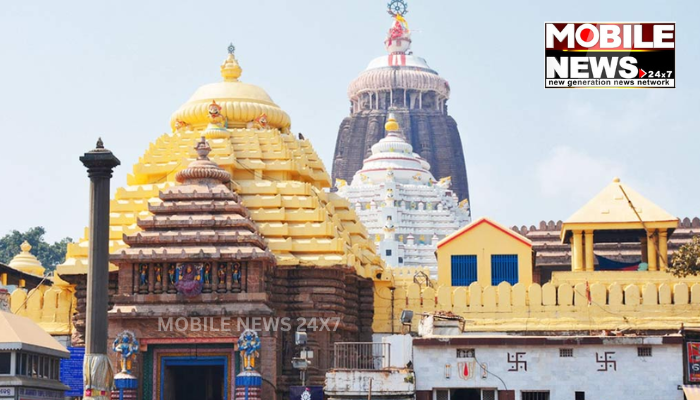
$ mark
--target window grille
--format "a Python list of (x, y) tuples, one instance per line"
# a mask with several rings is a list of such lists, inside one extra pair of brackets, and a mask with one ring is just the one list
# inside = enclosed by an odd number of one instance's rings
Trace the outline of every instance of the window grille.
[(391, 249), (387, 249), (386, 252), (386, 256), (390, 256), (392, 255), (392, 251)]
[(477, 281), (477, 255), (452, 255), (451, 260), (452, 286), (468, 286), (473, 282)]
[(456, 349), (456, 357), (459, 358), (474, 358), (475, 356), (475, 349), (471, 348), (460, 348)]
[(550, 399), (549, 395), (549, 391), (532, 391), (530, 392), (522, 392), (522, 397), (521, 395), (522, 400), (548, 400)]
[(485, 389), (486, 390), (482, 390), (482, 400), (496, 400), (496, 397), (495, 390), (491, 390)]
[(571, 348), (561, 348), (560, 351), (560, 357), (566, 358), (571, 357), (573, 357), (573, 349)]
[(639, 347), (637, 348), (638, 352), (638, 357), (652, 357), (652, 348), (650, 347)]
[(435, 400), (450, 400), (449, 397), (449, 391), (447, 390), (437, 390), (435, 394)]
[(509, 282), (511, 285), (515, 285), (518, 281), (518, 255), (491, 255), (492, 285), (496, 286), (504, 281)]

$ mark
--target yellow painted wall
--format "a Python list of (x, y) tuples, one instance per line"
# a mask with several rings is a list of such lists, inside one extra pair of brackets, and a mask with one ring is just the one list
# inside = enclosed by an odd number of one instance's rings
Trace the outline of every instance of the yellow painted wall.
[[(439, 286), (435, 288), (420, 286), (412, 282), (394, 286), (387, 282), (377, 282), (375, 289), (375, 310), (373, 328), (374, 333), (392, 333), (391, 315), (392, 305), (391, 287), (393, 287), (394, 332), (400, 331), (399, 315), (406, 309), (414, 312), (412, 331), (417, 332), (420, 314), (438, 311), (450, 311), (465, 318), (465, 330), (477, 332), (512, 331), (517, 332), (627, 330), (678, 330), (683, 323), (687, 326), (700, 326), (700, 282), (695, 279), (679, 279), (673, 284), (663, 283), (659, 285), (648, 283), (641, 287), (635, 284), (614, 283), (607, 286), (601, 283), (590, 283), (587, 290), (585, 283), (570, 284), (561, 282), (557, 287), (553, 283), (527, 285), (520, 283), (512, 286), (506, 282), (493, 286), (483, 286), (476, 282), (467, 287)], [(586, 292), (590, 291), (590, 303)]]
[(10, 295), (10, 310), (15, 314), (30, 318), (47, 332), (52, 335), (67, 335), (71, 334), (72, 328), (71, 318), (74, 311), (74, 287), (55, 285), (50, 287), (42, 285), (28, 292), (22, 288), (15, 289)]
[(484, 222), (476, 226), (439, 247), (437, 251), (438, 265), (438, 284), (442, 286), (451, 286), (452, 279), (451, 272), (451, 255), (477, 255), (477, 280), (483, 286), (491, 286), (491, 255), (518, 255), (518, 270), (519, 283), (527, 285), (532, 284), (532, 251), (531, 247), (488, 223)]

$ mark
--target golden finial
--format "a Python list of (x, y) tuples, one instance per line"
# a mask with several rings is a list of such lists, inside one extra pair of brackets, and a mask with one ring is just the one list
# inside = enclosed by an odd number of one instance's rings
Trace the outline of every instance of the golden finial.
[(387, 118), (387, 121), (385, 125), (385, 130), (388, 132), (395, 131), (399, 131), (399, 125), (393, 113), (390, 113)]
[(32, 246), (25, 240), (21, 245), (20, 247), (23, 253), (24, 252), (29, 252), (32, 248)]
[(228, 54), (227, 58), (221, 66), (221, 74), (225, 82), (236, 82), (241, 75), (242, 69), (238, 63), (234, 55), (235, 47), (231, 43), (228, 48)]

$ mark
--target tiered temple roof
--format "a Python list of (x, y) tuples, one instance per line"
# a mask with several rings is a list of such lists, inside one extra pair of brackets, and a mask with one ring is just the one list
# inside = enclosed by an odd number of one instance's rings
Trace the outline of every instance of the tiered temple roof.
[(450, 187), (452, 181), (449, 177), (437, 182), (430, 171), (430, 164), (419, 155), (413, 152), (413, 147), (406, 141), (394, 116), (390, 113), (386, 126), (387, 136), (372, 146), (372, 155), (365, 160), (363, 168), (356, 173), (350, 186), (342, 179), (337, 180), (338, 194), (348, 199), (352, 204), (375, 241), (379, 243), (380, 254), (388, 265), (394, 267), (427, 267), (433, 274), (437, 274), (437, 262), (435, 255), (437, 242), (469, 222), (470, 218), (468, 201), (460, 202)]
[(428, 65), (425, 59), (417, 56), (411, 50), (411, 32), (401, 12), (389, 9), (395, 18), (384, 42), (387, 54), (373, 59), (361, 74), (349, 84), (348, 95), (351, 105), (350, 115), (343, 120), (340, 126), (336, 144), (333, 167), (333, 178), (350, 181), (355, 173), (362, 168), (364, 159), (371, 155), (370, 148), (385, 136), (384, 126), (388, 113), (393, 113), (402, 127), (406, 139), (432, 167), (435, 176), (452, 178), (453, 189), (460, 199), (469, 199), (469, 194), (464, 154), (457, 124), (447, 111), (447, 102), (450, 96), (450, 87), (447, 81)]
[[(261, 88), (238, 81), (241, 71), (231, 48), (229, 56), (220, 69), (224, 81), (203, 86), (172, 116), (173, 133), (163, 135), (150, 145), (127, 178), (127, 187), (118, 188), (111, 204), (110, 229), (110, 252), (114, 253), (126, 246), (122, 235), (133, 235), (142, 229), (137, 223), (137, 218), (148, 218), (148, 203), (158, 200), (159, 193), (175, 186), (175, 175), (195, 158), (190, 145), (204, 133), (213, 149), (209, 157), (231, 175), (242, 205), (246, 207), (280, 266), (353, 266), (361, 276), (374, 276), (381, 268), (381, 260), (376, 254), (372, 244), (367, 241), (368, 234), (347, 201), (333, 193), (327, 193), (322, 189), (330, 187), (330, 179), (321, 161), (308, 140), (295, 137), (289, 131), (289, 119)], [(66, 274), (86, 272), (88, 247), (87, 232), (79, 244), (69, 245), (66, 261), (57, 271)]]
[(187, 168), (177, 173), (176, 180), (182, 184), (164, 190), (160, 195), (160, 203), (152, 202), (148, 208), (153, 215), (138, 219), (137, 224), (143, 231), (124, 237), (124, 242), (129, 246), (112, 256), (112, 261), (137, 261), (181, 262), (199, 260), (233, 261), (248, 260), (267, 260), (273, 263), (274, 257), (267, 247), (248, 211), (239, 201), (240, 197), (225, 185), (230, 183), (231, 175), (212, 162), (207, 156), (211, 149), (203, 136), (196, 146), (199, 157)]

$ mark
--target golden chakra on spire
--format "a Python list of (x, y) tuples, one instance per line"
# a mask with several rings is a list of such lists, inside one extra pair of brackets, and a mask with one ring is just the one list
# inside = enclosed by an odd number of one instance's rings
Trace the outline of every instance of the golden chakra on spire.
[(239, 64), (234, 55), (235, 50), (235, 46), (231, 43), (228, 48), (228, 54), (227, 58), (221, 66), (221, 75), (225, 82), (237, 82), (240, 77), (242, 73), (242, 69)]

